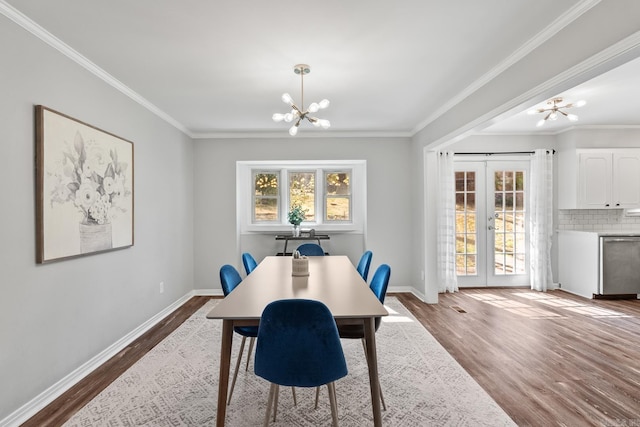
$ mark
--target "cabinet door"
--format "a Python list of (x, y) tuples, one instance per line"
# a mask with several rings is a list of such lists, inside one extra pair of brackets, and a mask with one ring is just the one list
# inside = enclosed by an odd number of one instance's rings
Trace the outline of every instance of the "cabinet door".
[(579, 156), (579, 187), (578, 208), (587, 209), (605, 209), (611, 207), (612, 201), (612, 154), (610, 153), (581, 153)]
[(613, 189), (612, 206), (620, 208), (632, 208), (640, 206), (640, 155), (635, 153), (615, 153), (613, 156)]

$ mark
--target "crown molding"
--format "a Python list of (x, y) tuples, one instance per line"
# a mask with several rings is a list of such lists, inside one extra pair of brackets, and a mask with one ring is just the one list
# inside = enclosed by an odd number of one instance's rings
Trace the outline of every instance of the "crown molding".
[(521, 46), (509, 56), (491, 70), (453, 97), (413, 129), (412, 134), (416, 134), (445, 113), (458, 104), (529, 54), (538, 47), (550, 39), (560, 31), (578, 18), (583, 14), (601, 2), (601, 0), (586, 0), (577, 4), (555, 20), (544, 29), (527, 42)]
[(227, 132), (195, 133), (190, 136), (194, 139), (300, 139), (329, 138), (333, 139), (342, 138), (411, 138), (413, 134), (407, 131), (340, 131), (310, 132), (306, 133), (302, 131), (295, 136), (289, 136), (285, 130), (281, 131), (233, 132)]
[(3, 0), (0, 0), (0, 12), (8, 18), (32, 34), (75, 62), (111, 86), (159, 117), (185, 134), (192, 137), (191, 133), (186, 127), (110, 74), (62, 41), (25, 15)]

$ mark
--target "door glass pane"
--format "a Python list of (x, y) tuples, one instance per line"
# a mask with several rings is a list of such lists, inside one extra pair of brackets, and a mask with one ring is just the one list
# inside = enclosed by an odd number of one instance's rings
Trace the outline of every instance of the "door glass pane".
[(459, 276), (477, 275), (476, 265), (477, 251), (476, 219), (477, 215), (476, 208), (476, 196), (475, 192), (476, 184), (476, 173), (472, 171), (455, 172), (456, 188), (456, 271)]
[(526, 213), (524, 188), (525, 190), (524, 171), (513, 171), (505, 170), (495, 172), (494, 176), (495, 212), (495, 226), (494, 239), (495, 243), (494, 258), (494, 275), (503, 275), (526, 274), (525, 267), (526, 244), (525, 231), (525, 217)]

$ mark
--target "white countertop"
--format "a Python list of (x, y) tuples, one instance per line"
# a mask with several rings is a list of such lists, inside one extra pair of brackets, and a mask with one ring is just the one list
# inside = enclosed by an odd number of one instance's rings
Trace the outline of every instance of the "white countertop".
[(557, 230), (558, 233), (565, 233), (569, 234), (574, 233), (591, 233), (600, 236), (640, 236), (640, 230)]

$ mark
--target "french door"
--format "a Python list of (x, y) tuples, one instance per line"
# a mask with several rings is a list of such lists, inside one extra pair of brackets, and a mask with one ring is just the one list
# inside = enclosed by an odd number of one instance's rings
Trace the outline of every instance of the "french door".
[(456, 270), (459, 287), (514, 286), (529, 285), (529, 234), (527, 218), (529, 161), (502, 161), (455, 161), (456, 232)]

